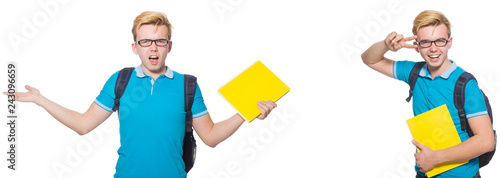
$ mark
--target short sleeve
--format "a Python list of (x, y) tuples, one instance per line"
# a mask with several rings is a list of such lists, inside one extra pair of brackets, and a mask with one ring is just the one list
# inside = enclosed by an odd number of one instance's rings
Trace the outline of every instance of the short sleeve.
[(408, 83), (410, 73), (413, 67), (415, 66), (416, 62), (410, 61), (394, 61), (393, 66), (393, 75), (395, 79), (403, 81), (406, 83)]
[(114, 89), (119, 71), (118, 71), (109, 78), (105, 84), (99, 95), (97, 96), (95, 101), (93, 102), (103, 109), (109, 112), (113, 112), (112, 109), (114, 105), (114, 97), (115, 99)]
[(479, 88), (476, 80), (470, 80), (467, 84), (465, 90), (465, 94), (464, 109), (467, 116), (467, 118), (471, 118), (488, 114), (483, 94), (481, 90)]
[(209, 113), (208, 112), (208, 111), (203, 98), (199, 85), (197, 83), (196, 88), (196, 90), (194, 99), (192, 108), (191, 109), (191, 110), (193, 114), (193, 119), (203, 116)]

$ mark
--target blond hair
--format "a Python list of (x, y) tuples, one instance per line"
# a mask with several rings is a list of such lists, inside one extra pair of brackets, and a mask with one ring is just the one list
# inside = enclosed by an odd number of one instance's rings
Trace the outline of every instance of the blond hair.
[(151, 11), (145, 11), (136, 17), (133, 24), (132, 32), (134, 40), (135, 41), (136, 41), (137, 33), (137, 29), (141, 27), (143, 25), (153, 24), (157, 27), (165, 24), (168, 30), (167, 34), (168, 36), (168, 40), (172, 39), (171, 38), (171, 33), (172, 26), (168, 20), (166, 15), (164, 13)]
[(422, 12), (414, 19), (412, 31), (414, 35), (416, 35), (418, 30), (423, 27), (429, 26), (433, 26), (435, 27), (441, 24), (444, 24), (447, 28), (447, 33), (449, 38), (451, 35), (451, 27), (450, 23), (446, 17), (445, 18), (444, 14), (438, 11), (431, 10), (427, 10)]

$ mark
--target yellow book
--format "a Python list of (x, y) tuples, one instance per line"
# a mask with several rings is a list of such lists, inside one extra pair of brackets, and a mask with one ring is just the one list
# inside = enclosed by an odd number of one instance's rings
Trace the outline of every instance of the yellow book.
[[(460, 144), (461, 140), (455, 127), (452, 119), (446, 104), (426, 112), (419, 115), (413, 118), (406, 120), (409, 127), (414, 140), (434, 150), (439, 150), (444, 149)], [(432, 177), (467, 163), (468, 161), (462, 162), (456, 162), (439, 164), (432, 169), (426, 173), (428, 177)]]
[(218, 90), (219, 94), (229, 102), (238, 112), (244, 119), (250, 122), (258, 116), (261, 112), (257, 107), (257, 102), (271, 100), (275, 102), (287, 93), (291, 89), (283, 82), (270, 70), (260, 61), (257, 62), (240, 74), (230, 82), (223, 86)]

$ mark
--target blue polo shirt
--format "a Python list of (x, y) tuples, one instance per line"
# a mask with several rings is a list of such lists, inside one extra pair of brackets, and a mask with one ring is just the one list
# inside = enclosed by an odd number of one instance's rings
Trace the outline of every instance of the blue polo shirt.
[[(462, 131), (458, 114), (458, 110), (456, 109), (454, 104), (453, 95), (455, 84), (461, 74), (466, 71), (456, 65), (452, 60), (452, 65), (446, 72), (432, 79), (426, 63), (422, 68), (420, 72), (413, 91), (413, 111), (415, 116), (435, 108), (444, 104), (446, 104), (462, 142), (468, 139), (469, 137), (466, 131)], [(488, 114), (482, 92), (480, 90), (476, 81), (471, 81), (467, 83), (465, 91), (465, 104), (464, 108), (468, 119), (471, 118)], [(445, 177), (472, 177), (477, 173), (479, 168), (478, 163), (478, 158), (472, 159), (466, 164), (436, 176), (436, 178)], [(393, 76), (397, 79), (408, 83), (410, 72), (416, 62), (408, 61), (395, 61), (393, 64)], [(421, 175), (426, 175), (420, 171), (419, 167), (415, 165), (415, 170)]]
[[(143, 72), (139, 65), (133, 72), (126, 89), (121, 99), (119, 108), (120, 138), (120, 147), (118, 151), (119, 156), (114, 177), (167, 177), (171, 178), (178, 177), (186, 177), (185, 166), (182, 157), (183, 151), (182, 147), (185, 128), (184, 89), (184, 76), (174, 71), (167, 67), (167, 72), (159, 77), (155, 80)], [(94, 102), (107, 111), (112, 112), (115, 96), (114, 89), (118, 73), (118, 71), (108, 79), (101, 92)], [(194, 101), (192, 108), (193, 118), (198, 118), (208, 113), (199, 87), (197, 85)]]

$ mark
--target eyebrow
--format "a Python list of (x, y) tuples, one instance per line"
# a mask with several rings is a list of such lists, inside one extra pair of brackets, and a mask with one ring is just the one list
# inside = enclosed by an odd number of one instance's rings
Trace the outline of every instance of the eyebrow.
[[(448, 40), (445, 38), (440, 38), (438, 39), (432, 41), (443, 40)], [(432, 40), (422, 39), (424, 40), (420, 40), (423, 41), (430, 41)]]
[(161, 38), (159, 39), (142, 39), (137, 41), (146, 40), (152, 40), (150, 41), (159, 40), (166, 40), (168, 39)]

